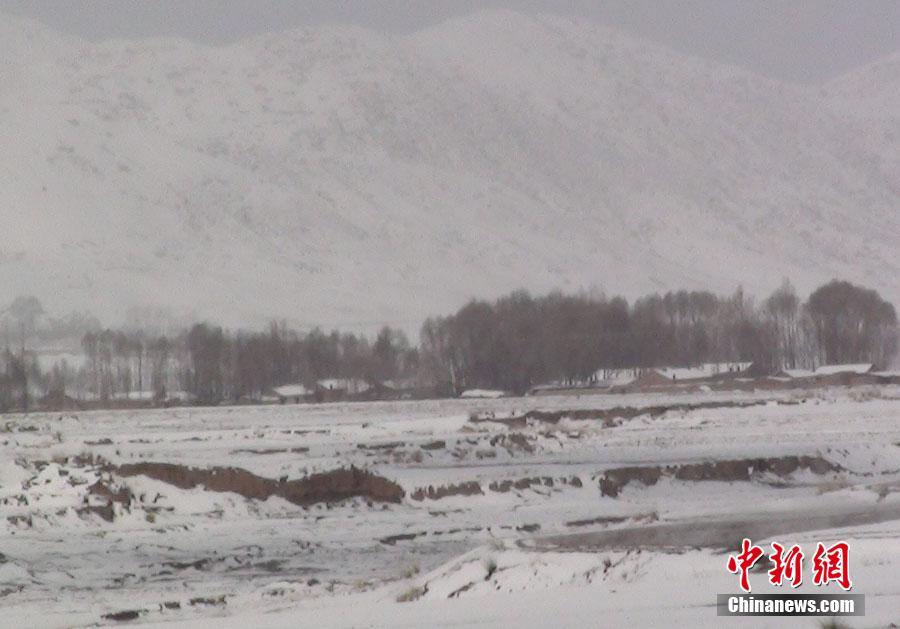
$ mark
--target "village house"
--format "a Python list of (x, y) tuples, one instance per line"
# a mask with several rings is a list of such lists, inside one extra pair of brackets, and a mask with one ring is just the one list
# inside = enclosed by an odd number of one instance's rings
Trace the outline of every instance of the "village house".
[(414, 378), (400, 378), (398, 379), (389, 379), (375, 385), (380, 399), (411, 399), (416, 397), (420, 394), (419, 382)]
[(817, 385), (846, 386), (877, 383), (878, 379), (874, 374), (874, 365), (870, 363), (856, 363), (852, 364), (833, 364), (820, 366), (814, 371), (813, 378)]
[(753, 362), (738, 362), (705, 363), (695, 367), (668, 367), (656, 368), (655, 370), (667, 380), (676, 381), (684, 381), (708, 379), (716, 377), (737, 376), (746, 372), (753, 366)]
[(366, 381), (356, 378), (330, 378), (317, 381), (316, 385), (315, 396), (316, 400), (321, 402), (342, 401), (350, 399), (358, 398), (369, 391), (371, 387)]
[(291, 384), (289, 385), (284, 385), (273, 388), (273, 392), (277, 398), (280, 404), (296, 404), (313, 400), (315, 392), (309, 389), (302, 384)]
[(571, 389), (594, 389), (615, 392), (669, 386), (682, 383), (697, 384), (707, 380), (721, 380), (747, 375), (752, 371), (753, 363), (748, 361), (735, 361), (733, 362), (706, 363), (693, 367), (633, 367), (614, 369), (602, 369), (597, 371), (587, 380), (556, 382), (537, 385), (530, 390), (531, 395), (548, 395)]

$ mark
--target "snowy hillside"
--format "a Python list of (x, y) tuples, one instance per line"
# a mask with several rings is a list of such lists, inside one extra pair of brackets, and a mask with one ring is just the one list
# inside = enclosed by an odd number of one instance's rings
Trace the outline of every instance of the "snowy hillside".
[[(116, 41), (94, 44), (66, 38), (38, 24), (9, 17), (0, 19), (0, 282), (8, 299), (32, 292), (55, 311), (86, 308), (111, 321), (134, 305), (160, 305), (233, 324), (256, 323), (276, 315), (299, 323), (367, 327), (387, 322), (415, 328), (424, 316), (454, 309), (471, 296), (490, 296), (522, 286), (538, 291), (596, 286), (626, 296), (681, 286), (731, 291), (738, 283), (761, 294), (790, 276), (802, 291), (836, 275), (868, 284), (900, 303), (900, 188), (896, 176), (896, 144), (871, 138), (843, 105), (855, 92), (788, 87), (739, 70), (683, 56), (596, 26), (506, 12), (483, 12), (402, 38), (354, 27), (332, 26), (267, 35), (216, 49), (178, 40)], [(896, 106), (896, 89), (876, 102)]]
[[(824, 88), (830, 104), (841, 113), (847, 123), (855, 126), (860, 137), (869, 147), (884, 172), (900, 173), (900, 52), (894, 54), (855, 70), (828, 83)], [(900, 178), (895, 175), (893, 179), (894, 195), (900, 195)], [(898, 212), (896, 201), (894, 213)]]

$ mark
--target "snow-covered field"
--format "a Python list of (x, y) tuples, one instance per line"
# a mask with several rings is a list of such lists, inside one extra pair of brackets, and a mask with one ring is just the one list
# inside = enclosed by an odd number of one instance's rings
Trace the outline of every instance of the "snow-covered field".
[[(900, 387), (821, 390), (552, 397), (104, 412), (0, 417), (0, 626), (79, 626), (123, 622), (220, 627), (371, 626), (724, 626), (760, 626), (760, 619), (716, 618), (715, 594), (738, 591), (737, 577), (725, 571), (727, 550), (736, 548), (742, 536), (814, 547), (816, 542), (849, 541), (854, 592), (866, 595), (866, 617), (848, 619), (851, 627), (885, 626), (900, 621)], [(751, 575), (754, 593), (770, 591), (764, 572)], [(817, 627), (816, 619), (796, 619), (795, 626)], [(800, 591), (819, 591), (806, 580)]]

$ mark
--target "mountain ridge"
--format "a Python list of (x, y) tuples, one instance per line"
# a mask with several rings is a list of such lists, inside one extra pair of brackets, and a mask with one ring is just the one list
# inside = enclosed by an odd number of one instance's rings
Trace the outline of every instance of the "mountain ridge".
[(90, 309), (107, 319), (121, 318), (130, 307), (161, 306), (234, 325), (252, 325), (274, 316), (303, 324), (370, 328), (386, 322), (413, 329), (424, 316), (448, 312), (472, 297), (491, 297), (514, 288), (579, 290), (596, 287), (632, 298), (645, 292), (686, 287), (730, 291), (740, 284), (761, 296), (788, 276), (804, 291), (836, 275), (873, 286), (895, 301), (900, 297), (897, 200), (889, 145), (868, 140), (871, 122), (848, 117), (831, 96), (792, 86), (684, 55), (606, 29), (553, 17), (494, 11), (467, 16), (406, 36), (387, 36), (358, 27), (327, 26), (262, 35), (217, 48), (175, 39), (90, 43), (56, 36), (34, 24), (2, 71), (17, 80), (0, 89), (0, 131), (9, 150), (0, 159), (7, 184), (0, 192), (0, 216), (11, 228), (0, 239), (0, 281), (14, 294), (35, 293), (57, 310)]

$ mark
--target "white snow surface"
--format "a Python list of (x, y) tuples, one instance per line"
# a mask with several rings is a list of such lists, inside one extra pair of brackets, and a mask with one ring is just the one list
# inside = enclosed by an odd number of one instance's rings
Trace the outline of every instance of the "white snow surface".
[(854, 364), (842, 364), (824, 365), (817, 367), (813, 375), (834, 375), (843, 373), (862, 374), (868, 373), (872, 371), (873, 365), (870, 363), (858, 363)]
[(294, 384), (292, 385), (285, 385), (273, 388), (273, 390), (277, 395), (285, 397), (296, 396), (305, 396), (310, 394), (313, 392), (302, 384)]
[(461, 398), (473, 398), (496, 399), (503, 397), (508, 394), (502, 390), (480, 389), (469, 389), (464, 391), (460, 395)]
[[(884, 626), (895, 620), (900, 598), (900, 446), (900, 386), (864, 387), (815, 390), (604, 395), (126, 411), (0, 417), (0, 615), (12, 627), (64, 627), (113, 623), (105, 614), (135, 611), (140, 623), (222, 627), (367, 626), (585, 626), (602, 619), (611, 626), (719, 626), (714, 594), (737, 591), (736, 576), (726, 573), (724, 551), (744, 533), (761, 543), (771, 540), (814, 546), (815, 541), (849, 541), (855, 591), (867, 595), (867, 616), (859, 626)], [(185, 489), (145, 476), (120, 476), (114, 466), (141, 461), (171, 463), (197, 468), (238, 467), (266, 478), (291, 480), (353, 464), (398, 483), (406, 494), (400, 503), (370, 502), (361, 498), (301, 507), (275, 496), (261, 501), (199, 487)], [(613, 497), (599, 485), (609, 470), (810, 456), (828, 462), (828, 469), (799, 468), (783, 475), (761, 471), (744, 480), (693, 480), (664, 475), (654, 484), (628, 483)], [(98, 479), (113, 490), (128, 490), (131, 504), (113, 503), (112, 522), (86, 508), (101, 509), (110, 502), (89, 489)], [(530, 410), (563, 411), (557, 421), (515, 420)], [(610, 411), (612, 419), (575, 419), (575, 410)], [(672, 410), (627, 414), (609, 409), (662, 407)], [(428, 494), (429, 490), (474, 486), (477, 491)], [(763, 574), (752, 576), (753, 591), (767, 591)]]

